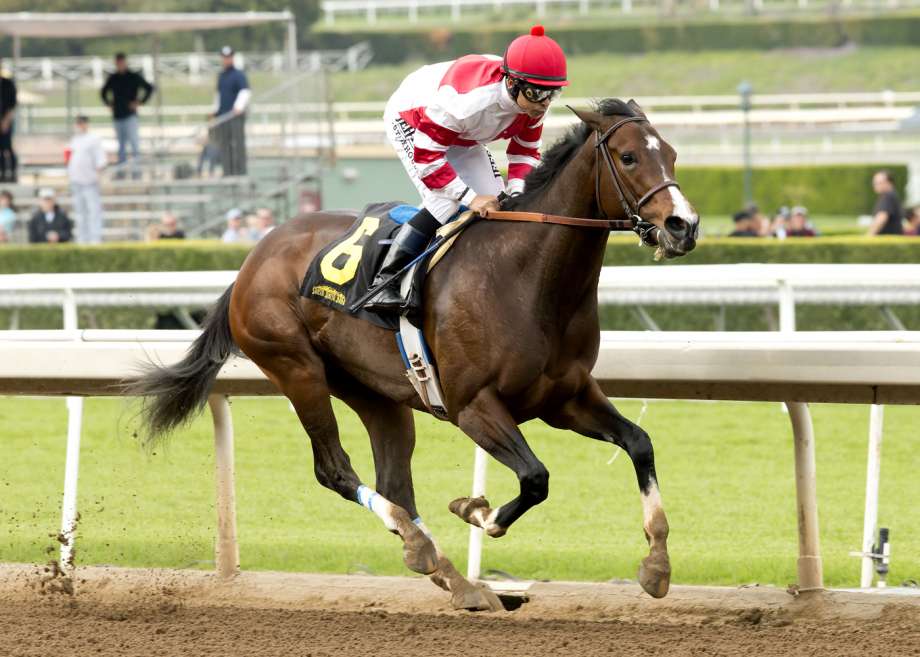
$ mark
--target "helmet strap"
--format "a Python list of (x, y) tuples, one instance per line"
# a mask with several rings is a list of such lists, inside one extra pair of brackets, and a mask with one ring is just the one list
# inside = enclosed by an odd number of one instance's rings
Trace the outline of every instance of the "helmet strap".
[(511, 76), (506, 74), (505, 77), (505, 83), (510, 95), (512, 99), (516, 102), (520, 93), (520, 87), (517, 79)]

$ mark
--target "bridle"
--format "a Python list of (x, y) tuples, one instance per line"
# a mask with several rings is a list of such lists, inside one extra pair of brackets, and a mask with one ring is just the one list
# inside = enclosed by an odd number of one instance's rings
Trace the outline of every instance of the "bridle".
[[(636, 233), (644, 244), (658, 247), (657, 226), (640, 218), (640, 210), (658, 192), (669, 187), (680, 187), (675, 180), (667, 178), (651, 188), (637, 201), (633, 195), (627, 193), (627, 188), (615, 166), (609, 150), (605, 147), (607, 141), (619, 128), (628, 123), (649, 123), (645, 117), (633, 116), (619, 120), (603, 132), (595, 130), (595, 148), (596, 152), (595, 169), (595, 190), (597, 207), (605, 219), (583, 218), (522, 211), (487, 210), (482, 213), (483, 218), (502, 221), (537, 222), (591, 228), (602, 228), (612, 231), (631, 231)], [(625, 220), (611, 219), (603, 206), (601, 191), (601, 180), (600, 153), (602, 153), (626, 217)]]
[(595, 190), (598, 209), (604, 218), (609, 220), (609, 216), (604, 208), (601, 193), (601, 171), (600, 162), (602, 153), (625, 215), (632, 224), (632, 230), (638, 234), (640, 238), (646, 245), (657, 246), (657, 238), (655, 234), (656, 225), (641, 219), (640, 210), (657, 193), (665, 188), (672, 187), (680, 188), (678, 183), (674, 179), (667, 178), (651, 188), (638, 200), (631, 194), (627, 194), (628, 190), (614, 164), (613, 159), (606, 145), (608, 139), (622, 126), (629, 123), (648, 123), (647, 117), (633, 116), (619, 120), (602, 133), (595, 130), (595, 150), (597, 150), (595, 168)]

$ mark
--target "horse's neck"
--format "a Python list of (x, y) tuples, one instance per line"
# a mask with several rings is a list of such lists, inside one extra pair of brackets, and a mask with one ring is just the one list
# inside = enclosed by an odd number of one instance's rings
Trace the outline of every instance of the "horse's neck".
[[(579, 290), (592, 293), (596, 287), (603, 261), (608, 235), (606, 231), (596, 229), (549, 225), (546, 231), (539, 231), (542, 235), (534, 235), (540, 242), (536, 249), (547, 254), (548, 260), (543, 264), (550, 270), (560, 272), (559, 284), (566, 293), (574, 293)], [(573, 217), (599, 218), (595, 194), (594, 148), (589, 139), (556, 177), (543, 193), (516, 209)]]

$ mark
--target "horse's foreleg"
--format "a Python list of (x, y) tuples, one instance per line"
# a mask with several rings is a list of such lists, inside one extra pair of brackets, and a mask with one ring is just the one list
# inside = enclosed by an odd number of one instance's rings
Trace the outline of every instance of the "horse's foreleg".
[(670, 564), (667, 550), (668, 524), (661, 500), (655, 468), (653, 447), (648, 434), (637, 425), (621, 415), (602, 392), (594, 378), (590, 380), (580, 394), (567, 402), (554, 413), (542, 418), (551, 426), (572, 430), (589, 437), (618, 445), (629, 455), (634, 466), (639, 486), (643, 509), (645, 535), (650, 547), (650, 553), (643, 561), (639, 571), (639, 582), (652, 597), (662, 597), (667, 594), (670, 578)]
[(438, 586), (451, 593), (451, 603), (454, 608), (481, 611), (496, 611), (502, 609), (501, 601), (489, 590), (475, 586), (459, 573), (447, 556), (442, 552), (416, 510), (411, 469), (411, 460), (415, 442), (415, 431), (412, 412), (409, 408), (382, 397), (368, 390), (362, 390), (353, 382), (348, 385), (336, 386), (335, 395), (343, 399), (359, 416), (369, 433), (375, 464), (377, 491), (395, 504), (407, 510), (413, 518), (413, 522), (430, 540), (436, 550), (437, 569), (428, 576)]
[(483, 389), (458, 415), (458, 426), (489, 454), (517, 474), (520, 486), (520, 496), (494, 510), (484, 498), (459, 498), (450, 503), (449, 509), (468, 523), (481, 527), (492, 537), (501, 537), (512, 524), (529, 509), (547, 499), (549, 474), (545, 467), (534, 454), (507, 409), (491, 390)]

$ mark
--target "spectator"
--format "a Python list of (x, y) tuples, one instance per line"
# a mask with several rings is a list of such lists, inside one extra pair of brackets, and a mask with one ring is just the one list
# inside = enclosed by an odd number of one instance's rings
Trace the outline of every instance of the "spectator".
[(8, 233), (0, 227), (0, 244), (7, 243), (10, 241), (10, 237)]
[(12, 234), (17, 217), (12, 194), (7, 189), (0, 192), (0, 228), (6, 235), (8, 239)]
[(880, 170), (874, 174), (872, 181), (873, 189), (878, 196), (873, 212), (874, 218), (867, 234), (870, 236), (882, 234), (903, 234), (902, 218), (903, 214), (901, 202), (895, 190), (893, 177), (888, 170)]
[(246, 240), (248, 236), (242, 227), (242, 222), (243, 214), (241, 210), (237, 208), (233, 208), (226, 213), (227, 227), (221, 237), (221, 241), (225, 243), (237, 243)]
[(778, 209), (774, 215), (771, 226), (771, 234), (779, 239), (785, 239), (787, 236), (787, 227), (790, 217), (790, 210), (788, 206), (783, 206)]
[(160, 225), (158, 227), (158, 239), (185, 239), (185, 232), (178, 227), (178, 219), (171, 211), (165, 211), (162, 216)]
[[(139, 106), (146, 103), (155, 89), (140, 73), (129, 70), (126, 55), (120, 52), (115, 55), (115, 72), (110, 74), (100, 92), (103, 103), (112, 109), (114, 125), (118, 143), (118, 164), (123, 165), (127, 160), (127, 151), (130, 146), (132, 161), (131, 170), (133, 179), (139, 177), (136, 161), (139, 155), (139, 132), (137, 110)], [(116, 177), (122, 178), (125, 170), (119, 169)]]
[(816, 232), (808, 220), (808, 212), (806, 208), (802, 206), (796, 206), (791, 210), (786, 233), (787, 237), (816, 237)]
[(103, 216), (99, 182), (99, 174), (108, 162), (100, 138), (89, 132), (89, 119), (85, 116), (78, 116), (75, 123), (76, 133), (70, 143), (71, 154), (68, 164), (68, 173), (75, 211), (78, 221), (78, 242), (92, 244), (101, 243), (102, 237)]
[(216, 109), (210, 118), (217, 120), (212, 136), (214, 143), (218, 146), (224, 176), (238, 176), (247, 174), (247, 161), (245, 139), (245, 112), (251, 96), (248, 80), (243, 72), (234, 66), (234, 50), (229, 46), (224, 46), (221, 51), (223, 69), (217, 81)]
[(0, 59), (0, 182), (17, 182), (17, 158), (13, 146), (14, 121), (15, 111), (17, 104), (17, 92), (15, 82), (12, 76), (4, 76), (2, 64), (2, 59)]
[(759, 237), (760, 235), (758, 222), (747, 210), (743, 210), (734, 214), (733, 218), (734, 224), (734, 228), (733, 232), (729, 234), (729, 237)]
[(259, 241), (260, 225), (259, 219), (256, 213), (249, 213), (245, 215), (245, 222), (246, 226), (245, 233), (245, 239), (249, 241)]
[(64, 211), (56, 202), (54, 191), (48, 187), (39, 191), (39, 208), (34, 214), (29, 223), (28, 230), (30, 243), (51, 243), (68, 242), (72, 240), (73, 223)]
[(275, 228), (273, 214), (271, 210), (267, 208), (261, 208), (256, 211), (257, 223), (257, 232), (254, 238), (257, 241), (259, 241)]
[(769, 236), (771, 227), (769, 219), (761, 212), (758, 205), (753, 202), (744, 208), (744, 211), (750, 216), (751, 222), (751, 228), (757, 232), (758, 236), (765, 237)]
[(905, 234), (915, 236), (920, 236), (920, 206), (915, 206), (908, 208), (905, 219), (908, 225), (905, 228)]

